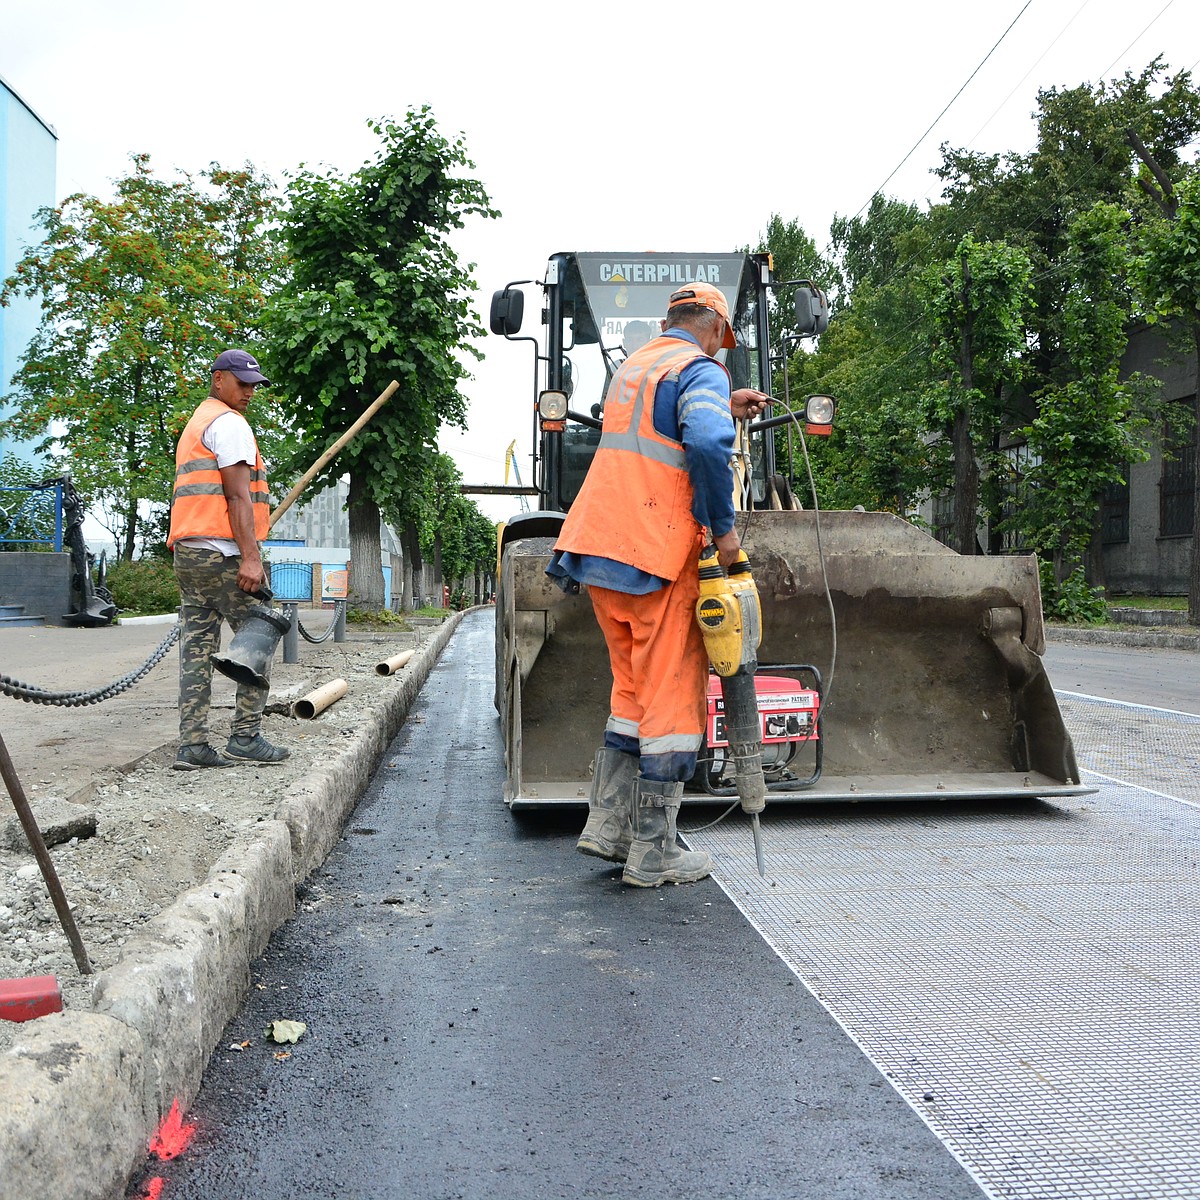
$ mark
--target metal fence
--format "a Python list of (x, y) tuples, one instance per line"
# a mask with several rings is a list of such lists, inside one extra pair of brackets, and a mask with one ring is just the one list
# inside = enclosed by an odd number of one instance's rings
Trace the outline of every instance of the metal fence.
[(62, 552), (64, 527), (63, 512), (64, 485), (61, 479), (41, 485), (0, 487), (0, 546), (46, 546), (56, 552)]
[(272, 560), (270, 564), (270, 585), (276, 600), (282, 602), (301, 602), (308, 603), (313, 601), (313, 573), (312, 564), (308, 562)]

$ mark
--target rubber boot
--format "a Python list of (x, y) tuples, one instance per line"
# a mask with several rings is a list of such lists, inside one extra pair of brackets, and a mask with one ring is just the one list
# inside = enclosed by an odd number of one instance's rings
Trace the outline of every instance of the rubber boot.
[(610, 748), (603, 748), (597, 751), (589, 801), (589, 816), (575, 848), (582, 853), (615, 862), (625, 863), (632, 840), (632, 812), (638, 769), (638, 757)]
[(651, 780), (638, 777), (633, 822), (634, 840), (628, 854), (622, 881), (632, 886), (655, 887), (668, 882), (679, 884), (699, 881), (710, 873), (712, 865), (710, 856), (704, 852), (687, 851), (677, 843), (677, 817), (682, 801), (683, 783)]

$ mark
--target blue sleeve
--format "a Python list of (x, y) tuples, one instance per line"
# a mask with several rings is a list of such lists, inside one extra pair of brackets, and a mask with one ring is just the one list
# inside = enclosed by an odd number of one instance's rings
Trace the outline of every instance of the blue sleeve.
[(718, 362), (706, 357), (701, 357), (688, 364), (680, 374), (676, 385), (665, 379), (656, 391), (654, 426), (662, 433), (683, 442), (687, 469), (693, 489), (693, 517), (716, 537), (728, 532), (734, 526), (733, 473), (734, 425), (730, 411), (730, 388), (728, 375)]
[(564, 592), (578, 592), (578, 587), (570, 584), (584, 584), (635, 595), (649, 594), (666, 586), (667, 581), (632, 566), (599, 556), (583, 555), (555, 550), (544, 572), (553, 578)]

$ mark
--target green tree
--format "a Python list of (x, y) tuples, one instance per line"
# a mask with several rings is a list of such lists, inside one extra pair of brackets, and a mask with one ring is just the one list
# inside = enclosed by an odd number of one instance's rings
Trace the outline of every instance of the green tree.
[[(835, 219), (831, 232), (835, 319), (814, 353), (793, 357), (793, 392), (830, 392), (840, 402), (834, 434), (812, 453), (824, 502), (841, 508), (858, 503), (908, 512), (926, 496), (953, 486), (957, 519), (954, 545), (973, 553), (980, 510), (994, 537), (1010, 501), (1010, 467), (1000, 449), (1045, 416), (1035, 430), (1061, 474), (1038, 502), (1019, 506), (1008, 525), (1045, 547), (1060, 546), (1060, 568), (1072, 559), (1063, 548), (1068, 507), (1073, 530), (1099, 492), (1083, 480), (1102, 453), (1093, 436), (1123, 462), (1134, 456), (1147, 401), (1133, 380), (1115, 384), (1112, 355), (1125, 327), (1115, 313), (1130, 311), (1124, 275), (1091, 277), (1081, 255), (1113, 250), (1140, 227), (1166, 234), (1162, 189), (1187, 173), (1182, 154), (1200, 130), (1200, 97), (1188, 72), (1172, 73), (1157, 59), (1142, 72), (1101, 84), (1039, 92), (1037, 146), (1028, 153), (984, 154), (943, 148), (944, 201), (926, 213), (877, 195), (862, 217)], [(1074, 224), (1101, 201), (1128, 215), (1104, 233)], [(1104, 428), (1067, 438), (1085, 411)], [(1159, 311), (1180, 320), (1190, 309), (1164, 299)], [(1089, 314), (1084, 292), (1092, 285), (1100, 302)], [(1162, 266), (1180, 251), (1174, 246), (1158, 260)], [(1114, 264), (1101, 254), (1096, 270)], [(1085, 519), (1096, 528), (1096, 508)]]
[[(124, 558), (131, 558), (138, 541), (161, 542), (170, 501), (176, 440), (194, 405), (207, 392), (210, 363), (224, 347), (258, 342), (265, 289), (280, 271), (277, 253), (263, 231), (275, 212), (270, 183), (250, 169), (228, 170), (218, 166), (170, 181), (155, 176), (146, 155), (134, 155), (132, 174), (118, 181), (112, 203), (79, 193), (40, 214), (44, 240), (25, 255), (0, 291), (0, 304), (17, 294), (41, 297), (42, 320), (13, 381), (13, 414), (0, 428), (7, 435), (36, 442), (38, 452), (50, 452), (57, 470), (70, 472), (80, 493), (101, 512)], [(255, 403), (256, 423), (263, 431), (264, 453), (271, 453), (280, 430), (268, 404)]]
[(496, 559), (496, 526), (481, 511), (475, 502), (460, 494), (450, 498), (445, 515), (441, 543), (441, 561), (445, 579), (450, 587), (452, 602), (457, 596), (465, 603), (469, 597), (475, 604), (484, 600), (483, 591), (494, 576)]
[[(454, 502), (460, 498), (461, 473), (452, 459), (444, 453), (438, 452), (429, 457), (428, 466), (414, 488), (406, 493), (404, 501), (411, 518), (415, 523), (419, 545), (423, 558), (432, 559), (434, 578), (440, 583), (450, 583), (454, 577), (458, 547), (454, 522)], [(402, 510), (398, 521), (404, 521)]]
[(865, 286), (878, 290), (907, 275), (927, 257), (927, 237), (913, 235), (925, 225), (925, 219), (916, 206), (875, 194), (864, 215), (847, 218), (836, 214), (831, 224), (830, 241), (835, 257), (834, 275), (836, 288), (835, 304), (848, 306), (852, 297), (860, 296)]
[(968, 235), (959, 243), (954, 258), (929, 270), (924, 277), (924, 297), (932, 363), (940, 377), (927, 396), (933, 413), (951, 444), (954, 473), (954, 527), (952, 545), (962, 554), (976, 553), (981, 493), (981, 472), (989, 469), (999, 433), (1012, 419), (1009, 397), (1022, 372), (1020, 352), (1025, 342), (1025, 325), (1031, 269), (1028, 257), (1019, 249), (999, 242), (979, 243)]
[(292, 273), (271, 304), (270, 376), (287, 391), (307, 444), (294, 466), (310, 464), (337, 435), (348, 427), (393, 377), (400, 384), (398, 392), (320, 478), (349, 473), (350, 594), (356, 605), (371, 610), (384, 606), (379, 536), (381, 508), (397, 521), (408, 562), (419, 562), (418, 506), (415, 497), (434, 450), (440, 425), (465, 423), (465, 402), (458, 385), (469, 376), (462, 358), (480, 355), (470, 339), (483, 334), (471, 305), (471, 265), (464, 266), (451, 246), (450, 235), (470, 215), (496, 217), (482, 185), (468, 174), (473, 168), (461, 139), (448, 140), (439, 133), (429, 107), (409, 111), (400, 124), (388, 118), (370, 124), (382, 143), (373, 158), (350, 176), (302, 170), (290, 181), (281, 234), (291, 257)]
[(943, 148), (943, 164), (936, 173), (944, 180), (946, 205), (935, 222), (946, 245), (969, 231), (976, 239), (1001, 240), (1023, 248), (1033, 265), (1033, 306), (1026, 357), (1033, 392), (1047, 382), (1064, 355), (1062, 319), (1069, 274), (1062, 266), (1070, 252), (1070, 227), (1076, 217), (1101, 201), (1127, 207), (1138, 222), (1154, 208), (1139, 184), (1134, 144), (1143, 145), (1169, 175), (1179, 170), (1181, 151), (1200, 133), (1200, 96), (1186, 71), (1170, 74), (1160, 57), (1140, 72), (1107, 82), (1041, 90), (1037, 98), (1038, 140), (1032, 152), (991, 155)]
[(1098, 203), (1071, 222), (1064, 268), (1068, 279), (1061, 316), (1064, 356), (1055, 378), (1038, 394), (1038, 414), (1024, 432), (1036, 462), (1028, 474), (1031, 486), (1021, 519), (1036, 551), (1053, 564), (1053, 578), (1059, 586), (1073, 574), (1083, 581), (1089, 549), (1093, 549), (1092, 583), (1099, 583), (1099, 502), (1106, 485), (1122, 481), (1125, 462), (1143, 460), (1149, 455), (1146, 434), (1153, 411), (1149, 403), (1154, 391), (1138, 376), (1121, 381), (1118, 366), (1128, 340), (1130, 259), (1126, 228), (1129, 214), (1117, 205)]
[[(496, 527), (461, 490), (462, 475), (454, 461), (445, 453), (431, 455), (428, 467), (415, 489), (406, 495), (406, 504), (415, 514), (421, 551), (426, 560), (432, 560), (435, 579), (445, 583), (454, 592), (466, 592), (468, 584), (478, 603), (483, 578), (494, 574), (496, 555)], [(384, 518), (392, 518), (392, 509), (384, 507)]]
[(825, 502), (836, 507), (862, 506), (909, 516), (929, 494), (949, 487), (949, 458), (944, 442), (929, 436), (930, 416), (924, 398), (933, 380), (923, 325), (926, 317), (919, 280), (931, 257), (929, 219), (912, 206), (876, 195), (862, 217), (835, 217), (831, 230), (835, 279), (834, 318), (816, 353), (808, 358), (803, 390), (833, 394), (838, 400), (838, 419), (828, 444), (814, 448)]
[[(1162, 168), (1154, 174), (1153, 186), (1157, 188), (1159, 215), (1142, 226), (1136, 271), (1142, 296), (1151, 320), (1167, 322), (1190, 348), (1200, 371), (1200, 172), (1193, 172), (1176, 186)], [(1190, 623), (1200, 625), (1200, 483), (1194, 492), (1188, 609)], [(1193, 478), (1200, 482), (1200, 436), (1194, 438)], [(1200, 394), (1194, 399), (1193, 418), (1200, 429)]]

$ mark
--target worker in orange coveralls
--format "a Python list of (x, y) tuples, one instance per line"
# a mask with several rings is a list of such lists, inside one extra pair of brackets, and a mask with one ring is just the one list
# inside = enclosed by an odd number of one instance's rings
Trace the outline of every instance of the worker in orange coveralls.
[(571, 590), (585, 584), (608, 648), (614, 683), (604, 741), (596, 756), (587, 823), (576, 846), (581, 852), (624, 864), (623, 882), (644, 887), (699, 881), (712, 870), (709, 855), (684, 849), (677, 841), (677, 821), (684, 785), (694, 772), (704, 730), (708, 662), (694, 613), (698, 592), (698, 553), (708, 539), (715, 543), (722, 566), (734, 564), (741, 544), (734, 525), (734, 420), (761, 414), (770, 398), (750, 388), (732, 392), (728, 371), (713, 356), (736, 345), (726, 298), (717, 286), (699, 281), (671, 293), (662, 334), (629, 355), (613, 377), (605, 399), (602, 436), (584, 484), (565, 521), (547, 572)]

